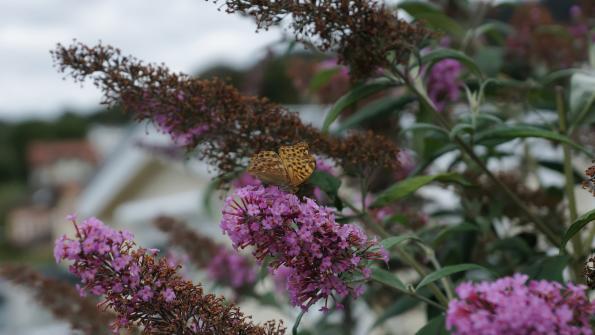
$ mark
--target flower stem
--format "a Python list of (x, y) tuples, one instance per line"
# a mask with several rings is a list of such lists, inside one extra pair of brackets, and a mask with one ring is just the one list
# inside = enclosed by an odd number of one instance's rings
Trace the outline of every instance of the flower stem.
[[(363, 213), (352, 204), (346, 200), (342, 200), (345, 205), (356, 213), (357, 217), (361, 217), (362, 221), (367, 228), (375, 232), (379, 236), (384, 239), (390, 237), (390, 234), (383, 229), (383, 227), (372, 221), (367, 213)], [(399, 246), (392, 247), (397, 253), (399, 258), (406, 264), (410, 266), (423, 278), (428, 275), (427, 269), (403, 249)], [(442, 305), (447, 306), (449, 300), (440, 289), (438, 286), (433, 283), (427, 286), (430, 288)]]
[[(442, 310), (446, 310), (446, 306), (440, 304), (424, 296), (412, 291), (407, 290), (403, 290), (393, 286), (389, 286), (392, 288), (404, 294), (408, 295), (424, 302), (434, 307)], [(385, 284), (379, 281), (375, 281), (383, 285), (385, 285)]]
[[(572, 154), (568, 144), (562, 143), (564, 159), (563, 163), (565, 179), (565, 190), (568, 202), (568, 206), (570, 222), (571, 225), (577, 218), (577, 212), (575, 195), (574, 190), (574, 180), (572, 162)], [(568, 131), (566, 121), (566, 114), (564, 98), (564, 92), (562, 86), (556, 86), (556, 100), (559, 118), (559, 129), (561, 134), (566, 135)], [(580, 259), (584, 253), (582, 240), (580, 234), (575, 234), (571, 241), (575, 257)], [(579, 275), (582, 269), (581, 262), (578, 262), (578, 264), (574, 264), (573, 268), (575, 276)]]
[[(517, 195), (513, 192), (493, 174), (479, 157), (475, 154), (474, 150), (457, 135), (453, 136), (454, 142), (464, 154), (465, 154), (495, 183), (526, 216), (535, 226), (537, 230), (543, 233), (546, 237), (553, 245), (558, 246), (561, 244), (560, 236), (553, 232), (545, 223), (532, 213), (530, 209), (525, 205)], [(450, 133), (451, 128), (448, 122), (441, 113), (437, 111), (433, 104), (429, 99), (427, 95), (420, 91), (411, 81), (406, 75), (396, 70), (394, 71), (404, 80), (406, 84), (420, 99), (420, 103), (431, 111), (435, 116), (441, 125)]]

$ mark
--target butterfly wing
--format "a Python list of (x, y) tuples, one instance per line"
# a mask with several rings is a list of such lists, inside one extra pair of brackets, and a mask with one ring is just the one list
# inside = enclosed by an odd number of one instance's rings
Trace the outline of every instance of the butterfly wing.
[(270, 151), (263, 151), (252, 156), (248, 168), (248, 172), (255, 176), (266, 183), (282, 186), (289, 184), (289, 179), (283, 162), (277, 153)]
[(279, 155), (285, 167), (289, 181), (289, 184), (294, 187), (297, 187), (308, 179), (316, 168), (316, 161), (314, 157), (308, 153), (308, 144), (305, 142), (301, 142), (292, 146), (281, 146), (279, 150)]

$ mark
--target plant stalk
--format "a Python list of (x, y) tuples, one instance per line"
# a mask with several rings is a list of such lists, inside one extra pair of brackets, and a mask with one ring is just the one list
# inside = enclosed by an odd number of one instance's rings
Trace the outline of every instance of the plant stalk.
[[(533, 214), (528, 207), (526, 207), (522, 200), (493, 174), (475, 153), (471, 147), (467, 144), (456, 134), (453, 138), (456, 145), (492, 180), (510, 199), (513, 203), (519, 207), (528, 219), (533, 222), (536, 228), (546, 236), (550, 242), (556, 246), (560, 246), (561, 242), (561, 238), (556, 234), (542, 221)], [(446, 119), (435, 108), (427, 96), (419, 91), (404, 74), (399, 73), (399, 76), (404, 80), (407, 85), (420, 99), (421, 103), (432, 111), (442, 126), (450, 133), (451, 128)]]
[[(384, 239), (385, 239), (391, 236), (382, 227), (371, 220), (367, 213), (363, 213), (352, 204), (347, 201), (343, 200), (344, 204), (355, 212), (357, 216), (361, 217), (363, 222), (369, 229), (373, 231), (379, 236)], [(406, 264), (412, 267), (422, 278), (428, 275), (427, 269), (414, 258), (399, 246), (392, 247), (397, 253), (399, 258)], [(427, 285), (443, 306), (448, 306), (449, 299), (444, 294), (437, 285), (433, 284)]]
[[(565, 191), (567, 197), (570, 221), (570, 225), (578, 218), (576, 203), (574, 188), (574, 180), (572, 162), (572, 154), (568, 144), (562, 143), (564, 159), (563, 163), (565, 179)], [(568, 131), (566, 120), (566, 114), (564, 98), (564, 92), (562, 86), (556, 86), (556, 100), (559, 118), (559, 128), (561, 134), (566, 135)], [(581, 258), (584, 251), (582, 240), (580, 234), (575, 234), (571, 240), (574, 253), (577, 258)], [(574, 266), (575, 275), (579, 274), (581, 270), (579, 262), (578, 267)]]

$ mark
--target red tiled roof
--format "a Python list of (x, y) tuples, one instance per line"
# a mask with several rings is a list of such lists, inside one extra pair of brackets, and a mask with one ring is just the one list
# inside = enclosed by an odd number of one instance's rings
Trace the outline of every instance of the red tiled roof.
[(38, 142), (31, 142), (27, 148), (27, 160), (30, 166), (41, 166), (49, 164), (61, 159), (71, 159), (73, 158), (83, 160), (93, 164), (97, 163), (97, 157), (90, 143), (84, 140), (66, 140), (64, 141)]

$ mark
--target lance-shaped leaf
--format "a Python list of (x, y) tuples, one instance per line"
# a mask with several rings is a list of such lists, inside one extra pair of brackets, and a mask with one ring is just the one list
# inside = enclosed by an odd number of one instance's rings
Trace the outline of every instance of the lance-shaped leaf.
[(589, 223), (595, 220), (595, 209), (593, 209), (578, 218), (568, 229), (564, 235), (560, 247), (560, 251), (564, 251), (567, 243), (571, 238), (581, 231), (583, 227), (584, 227)]
[(470, 184), (460, 175), (456, 173), (442, 173), (437, 175), (411, 177), (396, 183), (378, 195), (378, 196), (371, 206), (372, 207), (379, 207), (391, 202), (401, 199), (411, 194), (420, 188), (434, 181), (453, 182), (466, 186), (470, 186)]
[(443, 278), (459, 272), (462, 272), (470, 270), (483, 270), (487, 272), (491, 272), (487, 269), (479, 265), (475, 264), (456, 264), (458, 265), (446, 266), (436, 271), (429, 274), (423, 278), (421, 282), (417, 285), (416, 290), (427, 285)]
[(505, 140), (509, 141), (518, 138), (541, 138), (568, 144), (577, 150), (581, 151), (592, 157), (592, 153), (574, 142), (569, 138), (557, 132), (545, 129), (527, 125), (497, 125), (487, 130), (477, 133), (475, 139), (477, 143), (493, 140)]
[(444, 314), (439, 316), (435, 317), (431, 320), (415, 334), (418, 335), (446, 335), (450, 334), (445, 327), (446, 323), (445, 322), (445, 318)]
[(322, 132), (328, 132), (331, 125), (338, 117), (343, 110), (364, 98), (371, 95), (382, 91), (390, 87), (393, 87), (397, 84), (388, 78), (381, 78), (376, 80), (356, 86), (338, 100), (325, 117), (322, 128)]
[(390, 97), (386, 97), (370, 103), (359, 110), (344, 121), (340, 125), (336, 132), (339, 133), (347, 129), (352, 128), (369, 119), (382, 116), (391, 112), (400, 110), (409, 103), (416, 99), (410, 96)]
[(376, 267), (372, 267), (372, 272), (371, 277), (375, 280), (386, 285), (394, 288), (400, 291), (408, 292), (406, 285), (395, 275), (385, 270)]

